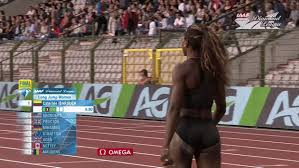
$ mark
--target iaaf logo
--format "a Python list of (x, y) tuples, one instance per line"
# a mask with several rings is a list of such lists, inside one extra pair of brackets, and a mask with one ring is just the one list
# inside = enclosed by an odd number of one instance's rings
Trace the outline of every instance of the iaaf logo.
[(239, 29), (279, 29), (279, 28), (281, 25), (281, 23), (277, 23), (277, 21), (279, 21), (281, 17), (282, 16), (278, 16), (279, 13), (278, 12), (271, 14), (266, 16), (266, 17), (257, 16), (253, 16), (250, 20), (250, 16), (249, 13), (243, 14), (237, 14), (237, 18), (235, 21), (240, 27), (236, 28)]
[[(168, 109), (169, 99), (168, 97), (170, 93), (170, 88), (166, 87), (162, 87), (158, 89), (153, 93), (152, 98), (150, 95), (150, 91), (149, 87), (145, 87), (141, 92), (138, 100), (135, 107), (133, 114), (133, 116), (140, 116), (140, 113), (145, 112), (145, 116), (148, 117), (156, 117), (160, 119), (164, 118), (166, 115)], [(168, 96), (165, 98), (160, 98), (161, 95)], [(158, 109), (159, 106), (161, 106), (161, 109)]]
[[(288, 126), (299, 126), (299, 96), (296, 97), (292, 104), (293, 107), (290, 107), (289, 100), (289, 96), (288, 91), (283, 91), (285, 92), (280, 93), (274, 104), (272, 109), (266, 122), (267, 125), (272, 125), (276, 119), (283, 119), (285, 125)], [(282, 105), (282, 110), (280, 110), (280, 108)]]

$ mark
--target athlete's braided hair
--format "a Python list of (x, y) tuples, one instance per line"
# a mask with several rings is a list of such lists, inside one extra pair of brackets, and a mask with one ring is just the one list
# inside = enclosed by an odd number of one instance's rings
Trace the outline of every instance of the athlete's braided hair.
[(226, 52), (225, 48), (223, 44), (215, 32), (205, 25), (199, 24), (194, 24), (188, 28), (185, 34), (185, 42), (186, 40), (188, 46), (186, 47), (190, 47), (199, 54), (196, 56), (198, 56), (200, 60), (200, 65), (203, 70), (213, 73), (219, 81), (223, 82), (224, 84), (228, 84), (228, 80), (226, 66), (228, 62), (228, 56)]

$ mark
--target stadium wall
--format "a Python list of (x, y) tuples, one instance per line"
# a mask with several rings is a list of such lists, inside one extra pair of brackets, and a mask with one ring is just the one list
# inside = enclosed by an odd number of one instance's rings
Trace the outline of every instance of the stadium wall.
[[(299, 130), (299, 89), (268, 88), (266, 87), (231, 87), (227, 89), (226, 103), (227, 103), (226, 113), (220, 124), (226, 125), (273, 128)], [(77, 98), (85, 100), (94, 100), (95, 112), (82, 115), (88, 115), (109, 117), (128, 118), (159, 120), (165, 120), (168, 107), (171, 90), (171, 86), (151, 85), (147, 86), (114, 84), (65, 84), (67, 85), (53, 84), (49, 85), (45, 84), (36, 84), (35, 87), (43, 88), (52, 87), (58, 88), (65, 87), (72, 87), (77, 89)], [(18, 100), (25, 99), (18, 92), (18, 86), (17, 82), (0, 82), (0, 109), (4, 110), (25, 111), (30, 111), (27, 109), (21, 109), (18, 105)], [(215, 104), (212, 109), (215, 111)]]

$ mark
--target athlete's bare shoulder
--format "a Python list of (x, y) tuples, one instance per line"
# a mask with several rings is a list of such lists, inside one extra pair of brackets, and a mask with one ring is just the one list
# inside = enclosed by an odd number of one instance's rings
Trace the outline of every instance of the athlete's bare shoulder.
[(185, 75), (186, 67), (185, 68), (184, 63), (178, 63), (174, 68), (172, 74), (173, 78), (173, 82), (176, 81), (182, 80), (183, 79)]
[(182, 77), (186, 75), (191, 72), (193, 67), (194, 69), (194, 65), (193, 64), (195, 63), (193, 63), (188, 60), (185, 61), (181, 63), (179, 63), (174, 67), (173, 72), (173, 74), (179, 77)]

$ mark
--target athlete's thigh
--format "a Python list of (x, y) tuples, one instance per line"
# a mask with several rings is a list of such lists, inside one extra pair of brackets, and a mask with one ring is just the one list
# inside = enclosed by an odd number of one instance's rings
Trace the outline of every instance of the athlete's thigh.
[(199, 154), (196, 155), (196, 159), (197, 167), (200, 168), (220, 168), (221, 166), (221, 147), (220, 143), (219, 143), (215, 145), (207, 149), (206, 149)]
[(188, 145), (175, 133), (171, 142), (169, 150), (170, 158), (173, 162), (173, 165), (168, 167), (177, 168), (191, 168), (193, 156), (193, 152), (191, 147)]

